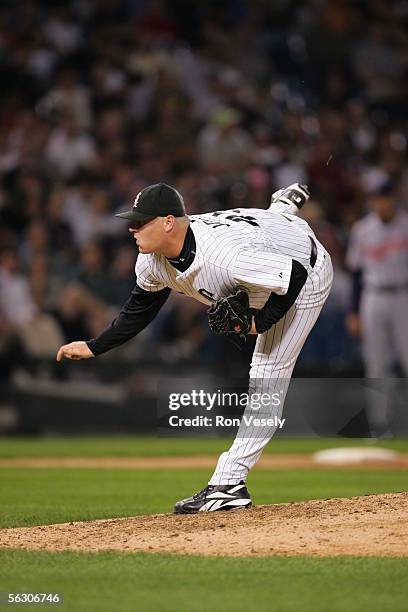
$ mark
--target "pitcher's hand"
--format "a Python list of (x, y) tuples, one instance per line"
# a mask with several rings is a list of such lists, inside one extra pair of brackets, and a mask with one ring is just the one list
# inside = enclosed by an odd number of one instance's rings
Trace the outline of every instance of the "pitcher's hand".
[(63, 358), (74, 360), (88, 359), (94, 357), (94, 355), (87, 345), (85, 341), (75, 341), (60, 347), (55, 360), (59, 362), (63, 360)]

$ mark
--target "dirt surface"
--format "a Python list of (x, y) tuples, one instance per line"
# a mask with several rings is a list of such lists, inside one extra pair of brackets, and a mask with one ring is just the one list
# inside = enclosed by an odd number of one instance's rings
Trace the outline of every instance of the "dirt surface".
[(208, 555), (245, 556), (300, 555), (326, 556), (345, 555), (399, 557), (408, 555), (408, 493), (397, 493), (340, 499), (316, 500), (299, 503), (279, 504), (250, 509), (185, 516), (166, 514), (20, 528), (0, 529), (0, 548), (18, 548), (57, 551), (67, 550), (88, 551), (111, 550), (133, 552), (137, 551)]
[[(146, 457), (120, 457), (74, 458), (6, 458), (0, 459), (0, 467), (49, 468), (69, 468), (132, 469), (179, 469), (194, 468), (213, 469), (217, 462), (219, 455), (196, 455), (198, 456)], [(393, 461), (370, 460), (351, 464), (319, 464), (314, 461), (312, 454), (271, 454), (262, 456), (255, 469), (300, 469), (304, 468), (323, 469), (332, 469), (336, 467), (342, 467), (352, 469), (408, 469), (408, 454), (399, 454), (397, 459)]]

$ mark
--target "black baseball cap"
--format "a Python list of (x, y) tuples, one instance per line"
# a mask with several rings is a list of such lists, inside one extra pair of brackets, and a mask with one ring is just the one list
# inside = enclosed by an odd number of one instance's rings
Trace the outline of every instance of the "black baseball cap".
[(385, 196), (392, 195), (395, 191), (395, 184), (391, 179), (387, 179), (378, 187), (374, 190), (373, 195), (374, 196)]
[(144, 221), (161, 216), (172, 215), (179, 217), (185, 216), (185, 208), (183, 199), (180, 193), (172, 187), (164, 183), (159, 183), (147, 187), (138, 193), (135, 199), (132, 209), (123, 213), (116, 214), (115, 216), (132, 221)]

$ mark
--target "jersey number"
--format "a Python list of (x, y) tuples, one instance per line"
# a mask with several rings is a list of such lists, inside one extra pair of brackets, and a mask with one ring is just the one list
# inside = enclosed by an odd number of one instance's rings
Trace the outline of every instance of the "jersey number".
[[(254, 217), (250, 216), (247, 216), (239, 214), (231, 214), (224, 217), (228, 221), (240, 222), (244, 222), (249, 224), (253, 226), (259, 227), (259, 225)], [(229, 225), (231, 224), (220, 223), (204, 220), (203, 221), (207, 224), (213, 227), (217, 227), (225, 225)], [(220, 216), (225, 214), (224, 211), (217, 211), (213, 213), (212, 212), (212, 216), (216, 218)], [(239, 209), (231, 211), (234, 213), (239, 213)]]

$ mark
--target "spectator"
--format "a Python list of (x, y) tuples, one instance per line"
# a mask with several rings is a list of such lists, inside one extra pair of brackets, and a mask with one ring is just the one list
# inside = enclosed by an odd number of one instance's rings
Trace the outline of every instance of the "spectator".
[(78, 81), (77, 73), (71, 69), (63, 69), (60, 74), (55, 87), (51, 89), (43, 99), (39, 101), (39, 106), (42, 110), (50, 115), (58, 116), (64, 113), (68, 113), (77, 126), (81, 129), (87, 129), (91, 127), (92, 123), (92, 115), (90, 103), (90, 98), (88, 90), (82, 85)]
[(33, 321), (38, 311), (33, 298), (27, 278), (20, 272), (17, 253), (11, 250), (6, 250), (1, 253), (0, 260), (0, 309), (7, 322), (13, 325), (22, 325)]
[(238, 111), (232, 108), (225, 108), (215, 112), (212, 116), (211, 122), (203, 128), (198, 139), (198, 154), (203, 168), (209, 170), (218, 177), (229, 178), (239, 177), (244, 169), (248, 164), (252, 153), (252, 140), (248, 132), (240, 126), (241, 117)]
[(98, 299), (107, 303), (114, 301), (114, 289), (111, 277), (106, 272), (106, 261), (104, 260), (102, 248), (100, 243), (95, 241), (89, 243), (83, 248), (81, 259), (81, 268), (78, 277), (78, 282), (82, 284), (88, 291)]
[(94, 142), (91, 136), (81, 131), (73, 115), (65, 111), (60, 122), (51, 133), (46, 146), (46, 158), (56, 172), (59, 178), (67, 180), (73, 178), (76, 173), (80, 170), (92, 167), (96, 161), (96, 151)]

